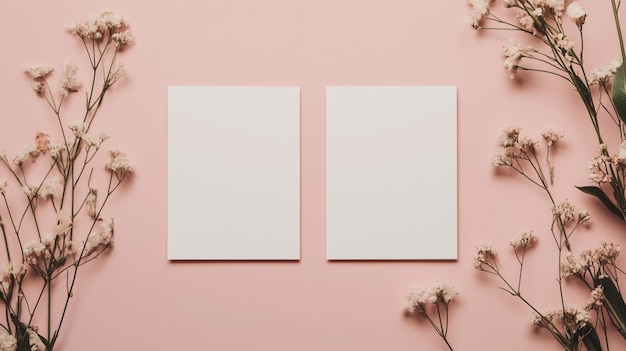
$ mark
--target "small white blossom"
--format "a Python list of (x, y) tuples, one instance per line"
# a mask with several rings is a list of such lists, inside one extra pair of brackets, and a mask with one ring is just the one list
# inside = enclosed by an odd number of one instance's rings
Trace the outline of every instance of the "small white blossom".
[(424, 312), (425, 304), (435, 304), (440, 303), (449, 304), (452, 299), (458, 295), (456, 288), (447, 284), (439, 282), (435, 282), (429, 287), (425, 288), (415, 285), (410, 288), (408, 300), (405, 305), (405, 310), (410, 313), (419, 312)]
[(105, 169), (110, 172), (116, 175), (118, 180), (122, 180), (128, 175), (134, 172), (135, 168), (133, 164), (130, 161), (125, 153), (119, 150), (112, 150), (109, 152), (110, 156), (110, 160), (105, 165)]
[(13, 161), (16, 165), (21, 166), (32, 157), (34, 157), (38, 156), (39, 152), (35, 144), (30, 144), (28, 145), (27, 145), (19, 151), (13, 160)]
[(608, 83), (609, 79), (615, 75), (618, 69), (622, 63), (620, 58), (613, 59), (608, 65), (602, 67), (596, 68), (592, 70), (590, 84), (595, 85), (603, 85)]
[(54, 71), (54, 68), (50, 66), (38, 66), (28, 65), (25, 67), (25, 71), (31, 78), (36, 79), (40, 79), (44, 78), (49, 75)]
[(77, 91), (81, 84), (76, 75), (78, 67), (75, 63), (70, 62), (65, 64), (62, 68), (63, 74), (60, 79), (60, 84), (62, 89), (63, 95), (67, 96), (67, 93)]
[(564, 137), (564, 133), (560, 132), (556, 132), (549, 128), (547, 128), (542, 131), (542, 136), (546, 142), (548, 146), (551, 146), (555, 144), (561, 139)]
[(530, 246), (537, 241), (537, 237), (532, 230), (531, 231), (527, 231), (521, 232), (519, 236), (516, 238), (510, 241), (510, 245), (515, 249), (519, 247), (526, 248)]
[(9, 334), (3, 329), (0, 332), (0, 351), (15, 351), (17, 348), (17, 340), (13, 335)]
[(585, 11), (583, 7), (576, 1), (573, 1), (567, 8), (566, 13), (576, 24), (579, 28), (581, 28), (585, 22), (587, 16)]

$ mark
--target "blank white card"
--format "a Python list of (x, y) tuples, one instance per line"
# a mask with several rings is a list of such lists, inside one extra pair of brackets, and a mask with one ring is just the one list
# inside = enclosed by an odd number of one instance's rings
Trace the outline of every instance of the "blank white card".
[(400, 87), (328, 87), (326, 96), (327, 110), (327, 204), (327, 259), (334, 260), (350, 259), (355, 260), (457, 259), (457, 191), (456, 88), (444, 86), (404, 86)]
[(168, 88), (168, 258), (174, 260), (267, 260), (291, 260), (300, 258), (300, 90), (296, 87), (187, 87), (175, 86)]

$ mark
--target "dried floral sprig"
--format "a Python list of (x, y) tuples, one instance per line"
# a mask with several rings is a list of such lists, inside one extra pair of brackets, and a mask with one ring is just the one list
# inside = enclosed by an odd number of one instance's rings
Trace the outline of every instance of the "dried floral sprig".
[(430, 287), (423, 287), (415, 285), (410, 288), (408, 299), (405, 304), (404, 309), (408, 314), (419, 316), (427, 319), (432, 327), (446, 344), (450, 351), (454, 351), (447, 337), (448, 329), (449, 303), (458, 295), (456, 288), (448, 284), (436, 281)]
[[(517, 78), (522, 71), (543, 73), (563, 79), (572, 85), (583, 103), (598, 143), (597, 155), (589, 163), (589, 180), (596, 185), (577, 187), (582, 191), (599, 199), (606, 208), (619, 219), (626, 222), (626, 113), (626, 71), (622, 64), (626, 59), (626, 52), (618, 14), (621, 1), (610, 0), (622, 57), (612, 59), (607, 65), (591, 70), (584, 66), (583, 56), (584, 41), (583, 30), (590, 16), (579, 2), (559, 0), (501, 0), (496, 2), (503, 6), (499, 10), (494, 0), (467, 0), (472, 10), (466, 21), (476, 30), (495, 29), (517, 32), (528, 38), (523, 46), (517, 38), (512, 38), (503, 46), (504, 68), (511, 78)], [(521, 280), (526, 250), (536, 242), (530, 232), (522, 232), (519, 237), (510, 242), (520, 267), (516, 285), (506, 279), (497, 264), (494, 247), (484, 245), (478, 247), (474, 266), (480, 271), (496, 275), (505, 285), (501, 288), (524, 302), (533, 312), (532, 323), (549, 331), (565, 350), (578, 350), (584, 345), (589, 350), (603, 349), (596, 327), (604, 333), (604, 348), (609, 349), (610, 343), (606, 330), (611, 322), (626, 339), (626, 307), (619, 288), (618, 277), (623, 272), (615, 265), (620, 246), (605, 241), (598, 248), (585, 250), (578, 256), (571, 254), (571, 240), (575, 231), (590, 222), (590, 214), (566, 200), (557, 203), (551, 189), (554, 179), (554, 165), (551, 155), (552, 148), (564, 135), (548, 129), (542, 133), (546, 148), (544, 162), (539, 162), (540, 144), (527, 137), (520, 136), (521, 127), (505, 128), (499, 139), (500, 150), (492, 160), (494, 166), (512, 169), (543, 190), (551, 203), (552, 221), (550, 228), (556, 247), (559, 266), (557, 281), (560, 306), (555, 309), (541, 312), (521, 295)], [(566, 303), (563, 280), (570, 277), (579, 281), (589, 289), (591, 296), (585, 304), (572, 305)], [(600, 126), (602, 113), (607, 116), (622, 142), (617, 149), (606, 144)], [(575, 24), (574, 31), (565, 21)], [(509, 13), (502, 17), (499, 12)]]
[[(604, 146), (599, 155), (591, 161), (592, 173), (589, 178), (597, 186), (582, 186), (580, 190), (599, 199), (611, 213), (626, 222), (626, 175), (624, 171), (624, 161), (618, 162), (606, 146), (601, 128), (601, 113), (607, 114), (612, 125), (616, 126), (621, 140), (626, 140), (626, 71), (621, 67), (626, 58), (618, 12), (619, 2), (611, 0), (613, 15), (618, 34), (621, 52), (621, 57), (611, 59), (607, 65), (589, 70), (584, 64), (584, 41), (583, 28), (588, 18), (588, 14), (580, 3), (573, 1), (568, 4), (563, 0), (507, 0), (499, 1), (511, 15), (503, 16), (497, 14), (497, 8), (493, 0), (467, 0), (472, 10), (467, 20), (474, 29), (512, 30), (523, 34), (530, 38), (531, 45), (522, 46), (515, 37), (503, 45), (504, 67), (512, 79), (516, 78), (520, 71), (530, 71), (549, 74), (564, 79), (574, 88), (584, 105), (599, 145)], [(571, 21), (576, 24), (578, 34), (570, 34), (564, 21)], [(503, 158), (496, 161), (504, 164), (510, 160)], [(515, 20), (506, 19), (514, 16)]]
[[(107, 184), (99, 186), (92, 181), (95, 158), (108, 136), (102, 133), (91, 133), (91, 127), (109, 90), (126, 72), (117, 61), (118, 53), (133, 40), (125, 18), (109, 10), (69, 26), (69, 31), (82, 41), (88, 58), (91, 80), (84, 85), (78, 78), (79, 65), (73, 62), (63, 64), (57, 87), (49, 82), (55, 71), (52, 66), (27, 65), (25, 71), (31, 81), (31, 87), (50, 107), (59, 126), (57, 133), (37, 132), (33, 143), (27, 144), (12, 157), (0, 154), (0, 163), (9, 173), (11, 180), (0, 180), (0, 194), (5, 209), (0, 215), (0, 229), (6, 252), (6, 271), (0, 271), (0, 306), (4, 306), (6, 321), (0, 321), (0, 351), (53, 351), (68, 310), (69, 302), (72, 297), (80, 268), (100, 256), (113, 246), (114, 220), (102, 216), (105, 205), (113, 193), (136, 169), (124, 152), (117, 150), (110, 151), (111, 160), (102, 167), (109, 175)], [(65, 102), (73, 93), (84, 88), (86, 97), (84, 114), (80, 120), (67, 123), (63, 117)], [(41, 221), (43, 211), (54, 214), (53, 223), (45, 223)], [(30, 165), (36, 161), (48, 168), (40, 174)], [(45, 331), (39, 331), (33, 320), (46, 320)], [(14, 199), (19, 195), (26, 199), (26, 206)], [(12, 185), (17, 193), (9, 193)], [(57, 286), (58, 279), (65, 281)], [(80, 218), (83, 211), (88, 215)], [(61, 306), (52, 307), (60, 301)]]

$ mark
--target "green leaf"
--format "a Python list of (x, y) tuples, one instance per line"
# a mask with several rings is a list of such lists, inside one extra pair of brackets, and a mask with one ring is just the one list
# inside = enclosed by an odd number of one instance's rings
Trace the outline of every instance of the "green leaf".
[(602, 351), (600, 340), (597, 333), (595, 329), (592, 325), (588, 323), (587, 325), (575, 333), (582, 338), (583, 343), (588, 351)]
[(604, 305), (610, 314), (612, 319), (615, 323), (620, 334), (626, 339), (626, 305), (619, 291), (611, 278), (602, 274), (602, 268), (600, 268), (597, 273), (596, 277), (594, 277), (594, 286), (602, 286), (604, 293)]
[(604, 205), (609, 211), (615, 215), (621, 220), (626, 222), (624, 215), (622, 212), (609, 198), (599, 187), (595, 186), (586, 186), (580, 187), (576, 186), (576, 188), (585, 193), (597, 197)]
[(612, 100), (615, 106), (616, 111), (622, 121), (626, 124), (626, 83), (624, 75), (624, 65), (622, 64), (618, 69), (613, 79), (611, 95)]

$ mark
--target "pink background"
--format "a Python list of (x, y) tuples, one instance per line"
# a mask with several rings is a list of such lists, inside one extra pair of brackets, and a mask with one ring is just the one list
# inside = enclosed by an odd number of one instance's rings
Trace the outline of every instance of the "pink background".
[[(401, 310), (409, 285), (440, 280), (456, 285), (461, 294), (452, 306), (450, 339), (458, 350), (559, 350), (554, 341), (529, 327), (529, 310), (497, 288), (496, 282), (472, 268), (474, 245), (490, 241), (501, 251), (501, 265), (511, 275), (515, 274), (515, 260), (507, 251), (509, 240), (522, 230), (534, 229), (542, 239), (529, 257), (524, 294), (540, 308), (555, 307), (558, 296), (555, 280), (557, 266), (549, 231), (550, 211), (542, 193), (517, 177), (496, 175), (490, 163), (499, 131), (507, 125), (518, 125), (535, 138), (547, 125), (567, 132), (557, 158), (557, 199), (568, 198), (591, 212), (594, 225), (577, 237), (575, 252), (606, 238), (624, 244), (623, 227), (594, 202), (573, 189), (573, 185), (586, 185), (586, 163), (595, 150), (590, 124), (570, 85), (552, 78), (525, 74), (523, 81), (511, 81), (503, 69), (500, 49), (510, 32), (474, 32), (462, 21), (469, 10), (464, 1), (368, 0), (328, 0), (88, 1), (64, 0), (56, 1), (0, 1), (0, 44), (0, 92), (4, 124), (0, 130), (1, 148), (12, 154), (30, 140), (35, 128), (52, 126), (50, 112), (33, 94), (21, 67), (26, 63), (47, 63), (57, 65), (69, 59), (85, 64), (79, 42), (63, 31), (65, 25), (109, 7), (129, 19), (138, 40), (120, 59), (127, 65), (129, 77), (112, 91), (95, 128), (110, 133), (109, 146), (122, 146), (136, 163), (137, 172), (131, 183), (113, 199), (107, 213), (116, 218), (116, 249), (84, 271), (77, 288), (59, 349), (66, 350), (307, 350), (446, 350), (444, 345), (426, 323), (404, 316)], [(297, 262), (170, 262), (166, 259), (167, 85), (289, 85), (302, 87), (302, 151), (301, 260)], [(459, 260), (444, 262), (326, 262), (325, 257), (325, 146), (324, 87), (328, 85), (458, 85)], [(610, 13), (610, 1), (582, 1), (588, 12), (586, 58), (590, 68), (604, 64), (618, 54)], [(567, 294), (573, 304), (586, 298), (570, 283), (575, 291)]]

